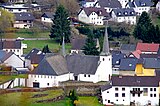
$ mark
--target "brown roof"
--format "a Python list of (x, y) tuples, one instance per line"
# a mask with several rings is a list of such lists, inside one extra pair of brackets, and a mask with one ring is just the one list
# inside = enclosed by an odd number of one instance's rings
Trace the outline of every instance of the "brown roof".
[(112, 79), (112, 85), (115, 86), (139, 86), (143, 87), (141, 86), (146, 87), (158, 87), (159, 86), (160, 78), (160, 77), (156, 76), (157, 77), (153, 76), (113, 76)]
[(21, 41), (15, 40), (4, 40), (2, 42), (0, 41), (1, 46), (0, 44), (1, 47), (0, 48), (7, 49), (21, 49)]
[(142, 52), (157, 52), (159, 48), (159, 44), (149, 43), (138, 43), (136, 49), (136, 50), (140, 50)]

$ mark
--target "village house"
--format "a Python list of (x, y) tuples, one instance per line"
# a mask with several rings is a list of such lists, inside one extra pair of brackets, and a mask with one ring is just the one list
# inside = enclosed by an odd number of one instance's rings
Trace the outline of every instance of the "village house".
[(54, 15), (56, 15), (52, 12), (44, 12), (41, 17), (41, 21), (45, 23), (53, 23), (52, 19), (53, 20), (54, 19)]
[(117, 0), (99, 0), (95, 3), (94, 7), (99, 8), (104, 8), (107, 13), (109, 13), (113, 10), (111, 9), (115, 9), (122, 8), (122, 7), (119, 1)]
[(136, 23), (136, 14), (134, 10), (135, 9), (129, 8), (124, 8), (122, 9), (113, 9), (111, 13), (112, 21), (119, 22), (124, 22), (128, 24), (135, 25)]
[(148, 105), (155, 106), (159, 104), (159, 87), (160, 77), (153, 77), (145, 76), (147, 77), (129, 76), (113, 76), (111, 79), (110, 84), (101, 87), (102, 93), (103, 104), (106, 105), (111, 105), (115, 104), (120, 105), (137, 105), (141, 106), (144, 105)]
[(23, 49), (27, 48), (27, 45), (22, 43), (20, 40), (3, 40), (1, 41), (0, 42), (0, 50), (3, 50), (9, 52), (15, 52), (13, 53), (20, 57), (23, 55)]
[(125, 9), (127, 2), (128, 4), (129, 0), (118, 0), (120, 3), (123, 9), (124, 7)]
[(110, 17), (108, 13), (106, 12), (104, 8), (97, 8), (93, 7), (89, 7), (87, 8), (83, 8), (79, 11), (78, 16), (78, 20), (79, 20), (86, 23), (90, 24), (99, 25), (103, 25), (104, 24), (103, 19), (106, 17), (110, 18), (108, 17)]
[(70, 80), (79, 81), (91, 82), (96, 83), (100, 81), (109, 81), (111, 76), (112, 76), (112, 57), (110, 53), (109, 52), (109, 47), (108, 38), (107, 27), (106, 29), (106, 33), (105, 33), (103, 49), (100, 55), (101, 56), (94, 56), (77, 54), (73, 53), (74, 54), (69, 54), (65, 56), (60, 55), (56, 54), (48, 57), (46, 57), (40, 62), (38, 66), (33, 72), (33, 73), (28, 75), (28, 87), (46, 87), (59, 86), (61, 82)]
[(160, 1), (158, 1), (158, 3), (156, 5), (156, 10), (159, 11), (160, 11)]
[(8, 0), (9, 3), (25, 3), (29, 1), (30, 0)]
[(135, 11), (137, 15), (141, 15), (143, 13), (141, 12), (145, 12), (144, 11), (148, 13), (150, 11), (151, 7), (152, 5), (153, 7), (153, 4), (151, 0), (132, 0), (126, 4), (126, 8), (133, 8)]
[(18, 28), (28, 28), (33, 27), (33, 21), (35, 20), (35, 16), (34, 18), (33, 14), (27, 12), (23, 12), (21, 13), (14, 13), (15, 17), (15, 20), (13, 24), (13, 27)]

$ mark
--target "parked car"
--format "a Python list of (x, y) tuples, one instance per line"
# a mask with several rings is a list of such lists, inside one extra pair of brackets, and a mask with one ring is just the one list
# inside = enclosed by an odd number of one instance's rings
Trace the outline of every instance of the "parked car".
[(24, 40), (24, 38), (18, 37), (17, 36), (16, 40)]

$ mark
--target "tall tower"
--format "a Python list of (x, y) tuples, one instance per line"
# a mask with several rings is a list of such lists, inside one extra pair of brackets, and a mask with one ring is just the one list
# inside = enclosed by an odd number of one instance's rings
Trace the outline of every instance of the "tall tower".
[(62, 49), (62, 54), (65, 58), (66, 53), (65, 52), (65, 39), (63, 35)]
[(104, 56), (108, 56), (110, 54), (109, 50), (109, 46), (108, 35), (107, 26), (108, 28), (108, 22), (107, 20), (105, 27), (105, 34), (104, 38), (103, 47), (102, 51), (100, 55)]

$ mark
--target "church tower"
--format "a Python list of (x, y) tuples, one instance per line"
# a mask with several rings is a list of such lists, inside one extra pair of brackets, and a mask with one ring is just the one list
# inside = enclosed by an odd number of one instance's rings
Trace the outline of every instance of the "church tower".
[(109, 48), (108, 33), (107, 29), (108, 25), (108, 20), (106, 21), (105, 32), (103, 45), (103, 49), (101, 53), (100, 52), (99, 62), (99, 66), (98, 66), (96, 74), (98, 75), (98, 81), (109, 81), (112, 75), (112, 55), (110, 53)]

